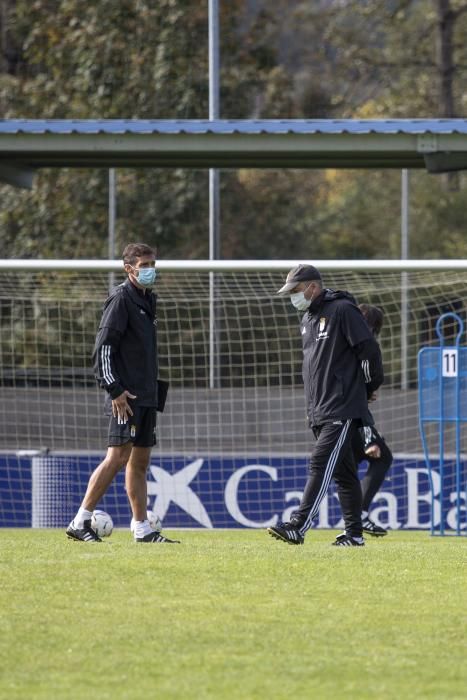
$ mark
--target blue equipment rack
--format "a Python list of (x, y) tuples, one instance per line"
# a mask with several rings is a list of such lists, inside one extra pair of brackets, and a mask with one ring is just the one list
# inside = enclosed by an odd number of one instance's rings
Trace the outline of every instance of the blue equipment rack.
[[(451, 312), (441, 315), (436, 324), (436, 332), (440, 340), (440, 345), (422, 348), (418, 353), (419, 403), (419, 425), (425, 458), (429, 474), (432, 498), (431, 505), (431, 534), (445, 535), (444, 501), (446, 496), (444, 492), (445, 480), (445, 429), (449, 424), (454, 426), (455, 438), (455, 467), (456, 535), (467, 534), (467, 522), (461, 527), (461, 499), (466, 499), (466, 484), (462, 492), (463, 470), (461, 436), (461, 424), (467, 422), (467, 347), (461, 347), (459, 342), (465, 328), (461, 317), (457, 314)], [(426, 431), (429, 424), (437, 425), (439, 437), (440, 504), (441, 508), (439, 530), (435, 527), (435, 492), (433, 482), (433, 457), (431, 457)], [(455, 319), (459, 328), (454, 345), (446, 345), (441, 325), (449, 318)]]

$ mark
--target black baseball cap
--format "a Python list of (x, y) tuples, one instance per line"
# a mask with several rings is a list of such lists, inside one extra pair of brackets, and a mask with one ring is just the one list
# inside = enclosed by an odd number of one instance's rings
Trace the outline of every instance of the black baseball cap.
[(320, 280), (321, 282), (321, 276), (318, 270), (313, 265), (301, 264), (291, 270), (288, 274), (286, 280), (286, 284), (277, 291), (277, 294), (285, 294), (291, 291), (295, 286), (301, 282)]

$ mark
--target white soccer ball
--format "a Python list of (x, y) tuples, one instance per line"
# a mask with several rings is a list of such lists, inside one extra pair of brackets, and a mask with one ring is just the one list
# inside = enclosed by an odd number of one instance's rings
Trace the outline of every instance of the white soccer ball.
[[(160, 532), (162, 529), (162, 523), (158, 516), (156, 516), (152, 510), (147, 510), (147, 518), (149, 522), (150, 527), (157, 532)], [(133, 517), (131, 521), (130, 528), (131, 532), (134, 532), (135, 522)]]
[(107, 537), (111, 535), (113, 530), (113, 522), (111, 516), (106, 512), (102, 510), (94, 510), (91, 521), (91, 527), (96, 533), (99, 537)]
[(152, 510), (148, 510), (147, 513), (148, 520), (151, 528), (157, 532), (160, 532), (162, 529), (162, 523), (160, 519)]

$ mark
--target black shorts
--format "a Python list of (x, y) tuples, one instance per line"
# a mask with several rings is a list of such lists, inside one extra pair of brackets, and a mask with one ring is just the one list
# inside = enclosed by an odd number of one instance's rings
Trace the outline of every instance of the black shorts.
[(120, 446), (129, 442), (132, 442), (134, 446), (143, 447), (153, 447), (156, 443), (156, 407), (132, 406), (133, 416), (129, 417), (126, 423), (121, 423), (118, 418), (111, 416), (109, 421), (108, 442), (108, 446)]

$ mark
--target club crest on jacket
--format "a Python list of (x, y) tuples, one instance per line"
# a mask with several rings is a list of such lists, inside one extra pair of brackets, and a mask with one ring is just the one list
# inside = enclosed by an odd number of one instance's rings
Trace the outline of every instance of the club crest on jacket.
[(325, 317), (321, 317), (319, 321), (318, 330), (318, 340), (328, 338), (328, 333), (326, 329), (325, 331), (326, 321), (327, 320)]

